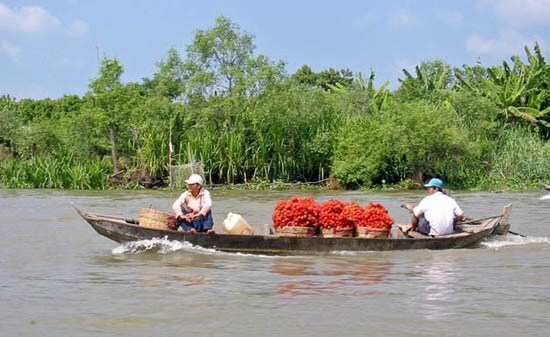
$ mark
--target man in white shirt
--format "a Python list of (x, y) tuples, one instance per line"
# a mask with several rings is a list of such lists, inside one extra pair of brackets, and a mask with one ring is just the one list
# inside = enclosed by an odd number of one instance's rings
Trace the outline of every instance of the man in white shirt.
[(428, 195), (415, 207), (407, 203), (407, 207), (412, 213), (411, 225), (403, 231), (407, 232), (411, 230), (415, 230), (423, 234), (433, 236), (445, 235), (453, 233), (455, 223), (465, 218), (463, 212), (454, 199), (443, 193), (443, 182), (439, 179), (433, 178), (425, 185)]
[(176, 218), (184, 230), (184, 231), (193, 233), (200, 232), (214, 233), (213, 226), (213, 220), (211, 211), (212, 203), (210, 193), (203, 186), (203, 181), (201, 176), (197, 174), (193, 174), (185, 181), (189, 190), (182, 193), (172, 206), (172, 208), (176, 215)]

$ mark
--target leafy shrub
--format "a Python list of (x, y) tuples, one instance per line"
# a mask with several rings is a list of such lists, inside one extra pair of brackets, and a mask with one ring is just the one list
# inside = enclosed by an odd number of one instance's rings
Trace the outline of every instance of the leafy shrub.
[(437, 104), (422, 102), (394, 104), (388, 109), (377, 114), (352, 116), (343, 123), (337, 134), (336, 145), (332, 164), (333, 174), (343, 182), (369, 185), (385, 180), (389, 182), (398, 182), (412, 177), (421, 179), (423, 174), (445, 176), (449, 174), (447, 170), (466, 158), (471, 153), (476, 151), (475, 143), (470, 142), (467, 130), (460, 128), (461, 119), (449, 104)]

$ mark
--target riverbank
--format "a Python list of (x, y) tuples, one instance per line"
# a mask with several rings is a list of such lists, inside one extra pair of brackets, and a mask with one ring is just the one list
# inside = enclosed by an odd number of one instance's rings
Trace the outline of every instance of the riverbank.
[[(227, 191), (335, 191), (356, 191), (372, 193), (419, 191), (424, 189), (421, 184), (390, 184), (378, 185), (367, 187), (357, 186), (353, 188), (336, 188), (332, 186), (316, 183), (302, 183), (298, 182), (292, 183), (275, 182), (271, 183), (254, 183), (232, 184), (206, 184), (205, 187), (210, 190)], [(41, 190), (48, 189), (55, 190), (84, 191), (179, 191), (186, 188), (185, 186), (177, 187), (162, 186), (148, 187), (141, 186), (137, 181), (129, 185), (109, 186), (102, 188), (65, 188), (33, 187), (24, 184), (20, 186), (13, 187), (0, 185), (0, 189), (18, 189), (23, 190), (30, 189)], [(501, 193), (508, 192), (512, 193), (521, 192), (544, 192), (539, 183), (532, 182), (527, 184), (517, 184), (515, 185), (505, 184), (467, 188), (460, 186), (452, 185), (445, 188), (451, 191)]]

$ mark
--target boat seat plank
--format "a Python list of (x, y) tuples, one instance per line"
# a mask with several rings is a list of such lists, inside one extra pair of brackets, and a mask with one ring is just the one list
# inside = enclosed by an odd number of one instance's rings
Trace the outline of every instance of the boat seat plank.
[(422, 233), (416, 231), (412, 231), (412, 230), (407, 233), (409, 237), (417, 239), (426, 238), (430, 238), (430, 236), (422, 234)]

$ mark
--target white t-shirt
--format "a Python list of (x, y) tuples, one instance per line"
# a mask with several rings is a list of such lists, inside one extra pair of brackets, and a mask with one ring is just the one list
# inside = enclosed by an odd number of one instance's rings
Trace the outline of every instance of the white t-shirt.
[(417, 217), (424, 216), (428, 222), (431, 228), (429, 234), (434, 236), (450, 234), (454, 231), (453, 225), (455, 217), (463, 214), (463, 212), (454, 199), (440, 192), (437, 192), (433, 194), (426, 196), (413, 210), (415, 216)]

